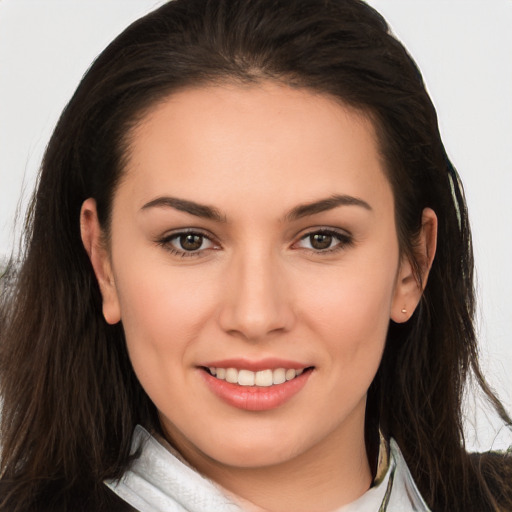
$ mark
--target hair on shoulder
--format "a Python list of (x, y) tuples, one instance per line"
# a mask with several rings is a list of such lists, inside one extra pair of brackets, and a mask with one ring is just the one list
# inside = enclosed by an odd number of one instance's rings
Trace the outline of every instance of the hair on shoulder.
[(462, 186), (441, 142), (436, 113), (415, 62), (390, 32), (383, 17), (361, 0), (173, 0), (132, 24), (107, 47), (89, 69), (62, 114), (46, 150), (26, 224), (26, 245), (21, 266), (9, 285), (1, 288), (0, 345), (0, 391), (3, 402), (1, 422), (0, 511), (123, 510), (101, 482), (120, 477), (133, 458), (129, 448), (135, 424), (157, 431), (161, 430), (155, 408), (135, 377), (127, 352), (121, 324), (110, 326), (103, 319), (100, 291), (79, 234), (80, 205), (90, 196), (96, 200), (100, 222), (108, 237), (112, 199), (122, 175), (133, 129), (148, 110), (178, 89), (225, 82), (244, 84), (269, 80), (326, 94), (368, 115), (377, 129), (379, 147), (394, 194), (400, 251), (414, 260), (414, 242), (420, 228), (422, 208), (431, 207), (439, 218), (438, 249), (423, 298), (412, 318), (405, 325), (391, 322), (382, 363), (368, 394), (366, 436), (371, 461), (375, 461), (377, 428), (397, 440), (419, 489), (433, 510), (512, 510), (512, 458), (510, 454), (469, 455), (464, 447), (462, 397), (470, 374), (509, 428), (512, 420), (485, 381), (480, 369), (473, 321), (475, 304), (471, 236)]

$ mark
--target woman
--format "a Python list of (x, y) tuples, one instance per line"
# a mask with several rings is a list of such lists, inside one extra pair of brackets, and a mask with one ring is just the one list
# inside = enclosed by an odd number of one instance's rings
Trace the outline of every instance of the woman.
[(2, 445), (1, 510), (430, 510), (512, 510), (512, 463), (507, 455), (468, 456), (463, 445), (461, 399), (466, 379), (471, 373), (508, 426), (511, 420), (479, 372), (474, 331), (471, 240), (461, 185), (440, 141), (435, 112), (416, 67), (375, 10), (358, 1), (174, 0), (132, 25), (101, 54), (81, 83), (58, 123), (46, 153), (28, 225), (29, 237), (25, 259), (2, 319)]

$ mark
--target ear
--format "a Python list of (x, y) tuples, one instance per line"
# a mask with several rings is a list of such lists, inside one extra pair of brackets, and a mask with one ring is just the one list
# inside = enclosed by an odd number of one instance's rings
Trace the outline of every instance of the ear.
[(391, 319), (398, 323), (406, 322), (413, 314), (420, 300), (427, 282), (430, 269), (435, 255), (437, 240), (437, 217), (434, 211), (429, 208), (424, 208), (422, 215), (422, 224), (420, 232), (414, 248), (415, 253), (414, 255), (419, 267), (419, 275), (417, 275), (411, 262), (408, 257), (404, 257), (401, 262), (397, 277), (391, 311)]
[(108, 324), (115, 324), (121, 320), (119, 301), (112, 270), (110, 256), (103, 240), (101, 228), (98, 219), (96, 204), (94, 198), (88, 198), (82, 205), (80, 217), (80, 225), (82, 242), (89, 257), (99, 285), (103, 302), (103, 315)]

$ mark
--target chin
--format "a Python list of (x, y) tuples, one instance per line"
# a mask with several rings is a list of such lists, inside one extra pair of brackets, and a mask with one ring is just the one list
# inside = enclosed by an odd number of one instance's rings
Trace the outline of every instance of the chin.
[(222, 450), (207, 454), (212, 460), (225, 466), (240, 468), (251, 469), (261, 468), (283, 464), (292, 460), (299, 455), (299, 450), (273, 445), (267, 442), (265, 445), (255, 444), (249, 447), (246, 445), (235, 445), (230, 441), (231, 444), (227, 450)]
[(284, 427), (275, 426), (271, 429), (261, 429), (260, 432), (255, 432), (254, 428), (248, 429), (239, 435), (235, 435), (235, 427), (229, 435), (222, 434), (214, 437), (212, 441), (206, 443), (204, 452), (210, 459), (227, 466), (242, 468), (254, 468), (274, 466), (286, 463), (302, 456), (316, 445), (318, 445), (323, 436), (321, 432), (315, 433), (311, 432), (309, 436), (304, 436), (305, 432), (295, 432), (290, 426), (288, 421)]

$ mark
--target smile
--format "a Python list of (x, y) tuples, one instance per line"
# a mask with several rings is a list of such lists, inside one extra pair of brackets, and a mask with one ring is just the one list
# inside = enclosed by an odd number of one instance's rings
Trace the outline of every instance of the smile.
[(243, 386), (247, 386), (268, 387), (281, 384), (294, 379), (299, 376), (304, 372), (304, 368), (298, 369), (282, 368), (270, 369), (266, 369), (258, 371), (253, 371), (245, 369), (227, 368), (221, 368), (209, 367), (208, 370), (210, 374), (220, 380), (224, 380), (229, 383), (236, 384)]
[(274, 409), (283, 405), (289, 401), (305, 387), (315, 369), (315, 366), (305, 366), (303, 363), (272, 359), (268, 359), (256, 362), (239, 359), (230, 359), (199, 366), (200, 374), (208, 389), (221, 400), (230, 406), (240, 409), (252, 411), (264, 411)]

